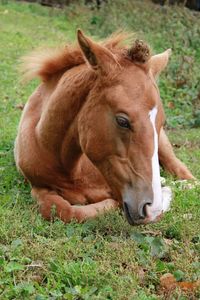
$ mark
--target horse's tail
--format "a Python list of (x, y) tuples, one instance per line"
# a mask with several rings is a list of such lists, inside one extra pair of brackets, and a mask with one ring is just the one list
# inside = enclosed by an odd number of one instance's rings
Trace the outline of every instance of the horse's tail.
[(53, 75), (64, 72), (74, 66), (84, 63), (84, 60), (80, 49), (70, 46), (65, 46), (65, 47), (54, 49), (44, 49), (39, 51), (35, 51), (26, 56), (21, 58), (20, 70), (23, 77), (23, 81), (27, 82), (37, 77), (38, 77), (43, 81), (48, 81)]

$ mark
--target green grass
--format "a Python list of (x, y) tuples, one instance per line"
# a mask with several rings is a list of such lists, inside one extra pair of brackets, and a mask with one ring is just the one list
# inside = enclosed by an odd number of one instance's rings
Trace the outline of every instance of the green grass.
[[(194, 281), (200, 278), (200, 237), (199, 233), (200, 223), (200, 187), (189, 190), (182, 190), (178, 185), (173, 187), (174, 197), (172, 208), (158, 224), (138, 227), (130, 227), (120, 212), (115, 212), (83, 224), (72, 223), (65, 225), (59, 220), (53, 223), (46, 222), (39, 215), (36, 203), (31, 199), (29, 186), (16, 171), (13, 156), (13, 145), (21, 112), (15, 108), (17, 104), (24, 104), (38, 82), (34, 82), (25, 87), (20, 84), (17, 69), (19, 57), (33, 48), (43, 45), (55, 45), (74, 39), (76, 27), (84, 28), (87, 32), (100, 37), (105, 36), (110, 32), (121, 26), (141, 32), (157, 51), (170, 47), (171, 40), (175, 39), (175, 58), (172, 58), (172, 64), (160, 80), (161, 92), (169, 120), (168, 126), (178, 126), (177, 119), (181, 117), (184, 121), (182, 125), (186, 126), (192, 115), (193, 105), (187, 100), (191, 91), (193, 98), (198, 92), (197, 80), (199, 75), (194, 64), (190, 69), (191, 75), (188, 85), (176, 89), (173, 80), (176, 78), (181, 56), (187, 54), (200, 63), (198, 41), (195, 34), (191, 41), (195, 46), (181, 47), (181, 41), (197, 30), (198, 21), (192, 13), (186, 10), (166, 8), (164, 12), (158, 7), (148, 3), (142, 11), (140, 1), (133, 1), (136, 10), (130, 12), (129, 8), (121, 15), (123, 2), (119, 0), (119, 11), (114, 3), (109, 15), (113, 22), (109, 23), (108, 8), (104, 6), (101, 11), (91, 10), (82, 6), (76, 8), (70, 7), (67, 12), (45, 8), (38, 5), (13, 2), (0, 5), (0, 62), (0, 208), (0, 299), (103, 299), (123, 300), (140, 299), (166, 299), (164, 294), (159, 289), (159, 277), (168, 272), (173, 273), (178, 280)], [(196, 177), (200, 179), (200, 129), (175, 130), (168, 132), (178, 155), (190, 168)], [(176, 289), (168, 299), (199, 299), (198, 290), (188, 295)], [(167, 105), (172, 96), (176, 96), (175, 108), (171, 111)], [(186, 68), (181, 75), (190, 77)], [(169, 185), (173, 179), (165, 174)], [(189, 28), (185, 34), (185, 23)]]

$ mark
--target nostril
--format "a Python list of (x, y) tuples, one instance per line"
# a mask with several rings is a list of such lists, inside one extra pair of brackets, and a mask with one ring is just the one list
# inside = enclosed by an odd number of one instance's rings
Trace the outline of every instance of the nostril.
[(147, 217), (147, 206), (151, 205), (153, 203), (149, 201), (147, 202), (146, 202), (143, 204), (141, 206), (139, 210), (139, 214), (142, 219), (143, 217), (143, 219)]

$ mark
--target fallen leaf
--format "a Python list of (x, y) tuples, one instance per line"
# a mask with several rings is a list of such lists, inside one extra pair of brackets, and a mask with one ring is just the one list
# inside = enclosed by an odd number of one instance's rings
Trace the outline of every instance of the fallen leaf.
[(196, 289), (200, 287), (200, 280), (199, 280), (195, 282), (177, 282), (178, 286), (183, 290), (192, 290)]
[(175, 106), (173, 102), (172, 103), (171, 101), (167, 103), (168, 108), (173, 109), (174, 109)]
[(172, 290), (178, 287), (183, 290), (193, 290), (198, 288), (199, 286), (200, 288), (200, 280), (199, 280), (195, 282), (180, 282), (176, 281), (176, 280), (173, 274), (169, 273), (167, 273), (160, 277), (160, 284), (161, 288), (162, 288), (169, 291), (170, 290)]
[(164, 275), (160, 277), (160, 286), (165, 289), (169, 289), (168, 290), (176, 287), (176, 280), (174, 276), (170, 273), (168, 273), (164, 274)]
[(25, 105), (23, 104), (17, 104), (15, 107), (16, 109), (23, 110)]

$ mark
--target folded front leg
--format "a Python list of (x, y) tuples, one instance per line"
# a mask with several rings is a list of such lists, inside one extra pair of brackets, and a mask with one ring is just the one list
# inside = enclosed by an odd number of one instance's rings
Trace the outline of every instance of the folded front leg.
[(54, 191), (49, 190), (45, 188), (38, 188), (34, 187), (32, 190), (32, 196), (36, 198), (39, 204), (41, 214), (45, 219), (50, 220), (55, 216), (61, 219), (63, 222), (68, 223), (74, 219), (79, 222), (82, 222), (90, 218), (94, 218), (98, 215), (106, 212), (107, 211), (118, 207), (118, 202), (112, 199), (106, 199), (100, 202), (92, 204), (80, 206), (72, 205), (67, 201), (65, 200)]
[(162, 128), (160, 132), (159, 141), (159, 150), (158, 148), (159, 155), (159, 159), (161, 164), (167, 171), (176, 176), (180, 179), (194, 179), (194, 177), (192, 174), (184, 164), (176, 157), (171, 144), (163, 128)]

